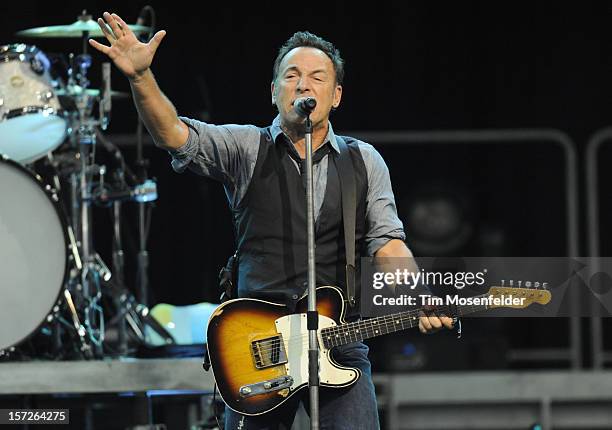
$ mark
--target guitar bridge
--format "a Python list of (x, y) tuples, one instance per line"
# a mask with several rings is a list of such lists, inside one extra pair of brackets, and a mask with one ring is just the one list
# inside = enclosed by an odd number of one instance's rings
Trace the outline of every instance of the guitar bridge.
[(272, 337), (251, 342), (251, 350), (256, 369), (261, 369), (287, 363), (287, 355), (285, 349), (284, 343), (281, 335)]

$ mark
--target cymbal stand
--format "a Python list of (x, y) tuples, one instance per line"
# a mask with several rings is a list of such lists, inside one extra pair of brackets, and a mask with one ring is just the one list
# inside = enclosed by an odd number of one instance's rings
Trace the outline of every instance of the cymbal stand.
[[(138, 199), (138, 222), (139, 244), (137, 275), (137, 289), (139, 296), (140, 303), (145, 306), (149, 306), (149, 296), (148, 298), (149, 286), (148, 270), (149, 264), (149, 255), (147, 250), (148, 226), (150, 222), (151, 212), (151, 200), (146, 198)], [(143, 122), (139, 116), (137, 127), (137, 154), (136, 165), (138, 169), (137, 173), (139, 178), (139, 183), (144, 186), (152, 181), (148, 176), (147, 169), (149, 166), (149, 161), (143, 156)], [(148, 34), (140, 36), (140, 40), (146, 43), (153, 37), (156, 25), (156, 17), (155, 10), (150, 6), (146, 6), (141, 10), (141, 18), (144, 12), (148, 13), (150, 20), (150, 29)], [(138, 22), (142, 24), (141, 19), (140, 17)]]
[[(116, 280), (119, 285), (125, 285), (124, 276), (124, 253), (122, 244), (121, 223), (121, 215), (122, 203), (119, 199), (118, 201), (113, 202), (113, 248), (112, 255), (113, 271)], [(126, 322), (125, 317), (120, 317), (118, 321), (118, 349), (119, 355), (123, 356), (127, 355), (128, 349), (127, 341)], [(125, 292), (122, 292), (119, 296), (115, 298), (115, 306), (121, 311), (127, 299)]]
[[(108, 206), (112, 204), (114, 225), (113, 232), (113, 280), (108, 283), (108, 288), (104, 290), (114, 301), (116, 313), (106, 326), (112, 330), (116, 325), (118, 344), (117, 353), (121, 356), (127, 355), (129, 351), (128, 344), (128, 330), (132, 333), (139, 344), (144, 345), (148, 344), (145, 328), (146, 325), (155, 331), (168, 343), (174, 342), (171, 335), (151, 317), (148, 307), (140, 302), (127, 288), (124, 281), (124, 255), (122, 243), (121, 221), (122, 215), (122, 201), (133, 201), (138, 203), (141, 209), (145, 203), (157, 200), (157, 188), (155, 182), (150, 179), (143, 180), (134, 174), (126, 164), (119, 149), (98, 130), (97, 140), (113, 157), (119, 166), (114, 172), (114, 180), (118, 187), (110, 187), (110, 192), (103, 190), (99, 193), (94, 193), (94, 200), (97, 204)], [(142, 226), (144, 218), (140, 212), (141, 231), (139, 235), (142, 244), (143, 232), (147, 230)], [(146, 270), (146, 266), (141, 264), (143, 258), (139, 256), (139, 270)], [(130, 187), (127, 182), (127, 178), (136, 185)], [(137, 280), (137, 286), (144, 285)], [(138, 271), (137, 275), (146, 280)]]
[[(138, 224), (139, 244), (137, 276), (137, 289), (139, 296), (139, 302), (147, 306), (149, 301), (148, 297), (149, 281), (148, 277), (149, 257), (146, 246), (148, 233), (148, 219), (151, 215), (147, 208), (150, 204), (149, 200), (141, 198), (138, 202)], [(137, 134), (137, 163), (139, 180), (143, 185), (149, 182), (147, 172), (148, 160), (143, 157), (142, 126), (142, 121), (139, 119)]]
[[(74, 122), (73, 145), (78, 147), (78, 156), (80, 163), (80, 170), (71, 174), (72, 216), (73, 226), (81, 252), (82, 266), (79, 282), (75, 288), (82, 293), (84, 304), (84, 325), (86, 329), (94, 352), (94, 356), (99, 357), (103, 356), (104, 326), (103, 310), (100, 302), (102, 297), (101, 288), (101, 279), (110, 279), (110, 272), (94, 249), (93, 245), (92, 224), (92, 192), (93, 176), (99, 175), (103, 184), (106, 167), (95, 165), (96, 127), (101, 123), (92, 116), (93, 99), (86, 91), (89, 85), (87, 74), (92, 62), (91, 56), (87, 54), (87, 44), (88, 32), (83, 32), (83, 53), (75, 57), (71, 54), (70, 58), (69, 85), (73, 85), (76, 80), (83, 91), (74, 95), (78, 116)], [(77, 72), (75, 77), (75, 67)]]

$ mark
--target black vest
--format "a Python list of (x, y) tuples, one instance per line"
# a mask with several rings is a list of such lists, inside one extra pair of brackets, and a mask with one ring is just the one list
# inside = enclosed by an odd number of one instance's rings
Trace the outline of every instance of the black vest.
[[(239, 258), (238, 269), (238, 296), (258, 298), (284, 303), (292, 307), (305, 292), (307, 287), (307, 235), (305, 189), (300, 175), (288, 153), (289, 149), (285, 142), (274, 142), (267, 127), (261, 130), (260, 146), (253, 174), (246, 193), (233, 212)], [(329, 154), (327, 180), (325, 195), (315, 226), (317, 285), (336, 285), (345, 289), (345, 277), (344, 232), (342, 218), (340, 182), (335, 160), (339, 155), (333, 149)], [(356, 231), (356, 263), (358, 267), (363, 252), (366, 229), (365, 217), (367, 189), (367, 171), (356, 140), (344, 136), (354, 166), (357, 198)], [(356, 293), (359, 300), (360, 273), (356, 272)], [(350, 315), (356, 315), (359, 311), (357, 306)]]

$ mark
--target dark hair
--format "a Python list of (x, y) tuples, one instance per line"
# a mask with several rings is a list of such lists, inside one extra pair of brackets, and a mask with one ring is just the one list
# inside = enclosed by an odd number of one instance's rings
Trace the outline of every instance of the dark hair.
[(344, 61), (340, 55), (340, 51), (331, 43), (322, 38), (307, 31), (301, 31), (293, 34), (280, 49), (274, 63), (273, 70), (273, 81), (275, 81), (278, 73), (281, 62), (288, 52), (295, 48), (302, 47), (310, 47), (318, 49), (325, 53), (331, 59), (335, 71), (337, 84), (341, 85), (344, 77)]

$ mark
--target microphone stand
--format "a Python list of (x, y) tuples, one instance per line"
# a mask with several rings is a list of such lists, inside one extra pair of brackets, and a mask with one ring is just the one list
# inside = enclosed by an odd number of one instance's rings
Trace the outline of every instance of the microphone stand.
[(318, 313), (316, 309), (316, 285), (314, 219), (313, 165), (312, 156), (312, 122), (308, 112), (305, 122), (306, 186), (308, 257), (308, 299), (307, 326), (309, 337), (308, 364), (309, 382), (310, 416), (311, 430), (319, 430), (319, 354), (318, 331)]

